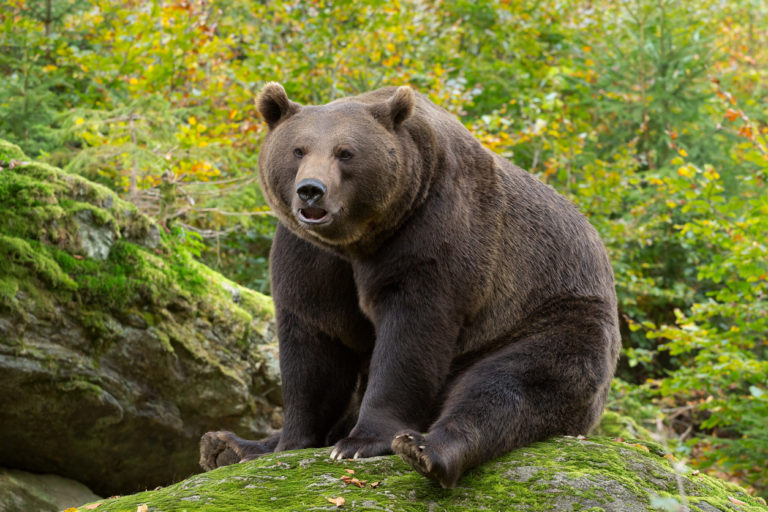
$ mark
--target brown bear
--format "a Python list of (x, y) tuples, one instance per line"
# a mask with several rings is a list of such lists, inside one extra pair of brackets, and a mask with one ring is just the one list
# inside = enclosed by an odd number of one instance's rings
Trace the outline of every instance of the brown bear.
[(415, 469), (448, 489), (455, 486), (464, 471), (512, 449), (558, 434), (585, 434), (599, 420), (620, 347), (613, 273), (604, 247), (595, 230), (570, 202), (528, 173), (483, 147), (457, 119), (408, 87), (386, 88), (318, 106), (303, 106), (291, 101), (278, 83), (268, 83), (258, 98), (258, 107), (269, 128), (259, 159), (261, 186), (279, 221), (271, 253), (272, 289), (277, 317), (285, 416), (282, 431), (261, 441), (246, 441), (229, 432), (208, 432), (201, 441), (201, 466), (208, 469), (275, 451), (332, 445), (332, 459), (398, 454)]

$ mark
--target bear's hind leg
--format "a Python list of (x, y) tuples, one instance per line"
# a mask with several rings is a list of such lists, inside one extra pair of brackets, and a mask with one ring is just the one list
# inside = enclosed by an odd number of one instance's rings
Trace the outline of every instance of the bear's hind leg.
[(449, 392), (438, 419), (425, 435), (410, 430), (398, 433), (392, 443), (392, 450), (422, 474), (436, 481), (444, 488), (453, 488), (464, 471), (516, 448), (559, 434), (586, 434), (600, 416), (615, 364), (617, 342), (612, 329), (593, 324), (594, 329), (556, 328), (519, 340), (481, 359), (459, 376)]
[(228, 431), (213, 431), (203, 435), (200, 442), (200, 457), (199, 464), (206, 472), (223, 466), (254, 459), (260, 455), (273, 452), (282, 435), (278, 432), (258, 441), (251, 441), (243, 439)]

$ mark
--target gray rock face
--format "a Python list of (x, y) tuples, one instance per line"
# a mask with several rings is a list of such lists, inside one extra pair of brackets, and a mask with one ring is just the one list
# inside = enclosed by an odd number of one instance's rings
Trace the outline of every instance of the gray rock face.
[(102, 261), (107, 259), (111, 248), (115, 241), (116, 235), (111, 226), (107, 225), (101, 226), (97, 225), (92, 212), (88, 210), (77, 212), (73, 217), (78, 227), (77, 234), (80, 241), (80, 248), (88, 257)]
[(100, 498), (79, 482), (53, 475), (42, 475), (0, 468), (0, 509), (4, 512), (57, 512), (72, 507), (76, 507)]
[(230, 429), (245, 437), (259, 438), (281, 427), (281, 399), (274, 344), (273, 306), (268, 298), (234, 284), (200, 264), (133, 207), (104, 188), (49, 166), (11, 159), (20, 155), (9, 145), (0, 173), (0, 434), (0, 466), (40, 473), (52, 473), (82, 481), (100, 495), (122, 494), (168, 484), (198, 472), (198, 438), (207, 430)]
[[(237, 351), (213, 326), (189, 314), (167, 318), (173, 325), (173, 334), (162, 325), (134, 327), (111, 317), (104, 318), (103, 332), (89, 333), (76, 313), (59, 306), (51, 319), (28, 314), (25, 318), (1, 319), (0, 330), (0, 407), (4, 411), (0, 418), (0, 459), (5, 466), (57, 473), (78, 479), (107, 495), (164, 485), (197, 471), (199, 435), (209, 430), (227, 428), (257, 438), (280, 426), (280, 412), (274, 392), (280, 386), (266, 364), (259, 344), (269, 341), (270, 332), (255, 332), (246, 338), (249, 346)], [(180, 337), (197, 338), (194, 347)]]

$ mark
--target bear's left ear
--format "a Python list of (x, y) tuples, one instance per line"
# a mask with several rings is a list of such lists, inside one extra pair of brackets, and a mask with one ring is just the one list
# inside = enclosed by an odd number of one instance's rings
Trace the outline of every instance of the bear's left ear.
[(257, 99), (257, 104), (259, 112), (266, 122), (270, 130), (274, 129), (279, 123), (295, 114), (301, 109), (301, 105), (288, 99), (287, 95), (283, 87), (279, 83), (273, 82), (268, 82), (262, 89)]
[(407, 86), (402, 86), (397, 88), (391, 98), (382, 103), (376, 104), (371, 107), (371, 112), (376, 119), (389, 129), (395, 130), (406, 120), (413, 114), (416, 98), (413, 89)]

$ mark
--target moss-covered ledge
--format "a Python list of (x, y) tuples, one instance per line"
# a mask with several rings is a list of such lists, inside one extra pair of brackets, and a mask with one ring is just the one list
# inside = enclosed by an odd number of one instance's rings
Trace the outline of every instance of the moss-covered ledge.
[(158, 228), (152, 220), (102, 186), (42, 163), (32, 162), (16, 146), (0, 140), (0, 412), (0, 466), (34, 472), (58, 474), (81, 481), (103, 496), (175, 482), (197, 471), (198, 439), (204, 431), (227, 428), (255, 438), (280, 427), (281, 413), (271, 299), (241, 287), (194, 260), (184, 245)]
[(731, 511), (767, 511), (766, 507), (739, 487), (711, 477), (686, 470), (678, 477), (659, 445), (642, 441), (618, 441), (604, 437), (574, 438), (560, 437), (517, 450), (467, 473), (455, 489), (445, 490), (417, 474), (395, 456), (336, 462), (329, 459), (329, 449), (307, 450), (274, 454), (246, 463), (233, 465), (195, 476), (163, 489), (95, 502), (100, 512), (135, 512), (139, 506), (146, 505), (149, 512), (195, 511), (214, 510), (218, 512), (332, 510), (338, 507), (328, 499), (343, 498), (342, 510), (429, 511), (577, 511), (634, 512), (659, 510), (659, 503), (683, 503), (679, 489), (682, 484), (689, 509), (696, 512)]

